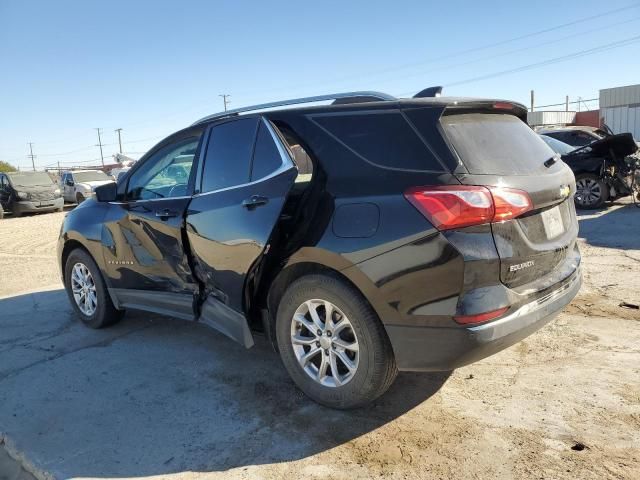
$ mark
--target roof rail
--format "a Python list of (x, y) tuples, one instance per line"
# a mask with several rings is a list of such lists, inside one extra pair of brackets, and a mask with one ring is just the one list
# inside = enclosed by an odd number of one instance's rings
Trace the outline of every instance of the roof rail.
[(362, 97), (362, 102), (375, 100), (386, 101), (392, 101), (397, 99), (392, 96), (384, 93), (373, 91), (358, 91), (354, 92), (348, 92), (309, 97), (298, 98), (267, 103), (239, 108), (218, 113), (207, 116), (200, 119), (192, 124), (195, 125), (208, 121), (235, 115), (245, 112), (260, 110), (282, 106), (316, 102), (329, 100), (348, 99), (352, 101), (356, 98)]

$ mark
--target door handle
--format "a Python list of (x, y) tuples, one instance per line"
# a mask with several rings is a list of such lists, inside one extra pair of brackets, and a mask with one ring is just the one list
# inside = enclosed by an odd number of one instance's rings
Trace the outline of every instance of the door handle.
[(263, 196), (258, 195), (254, 195), (249, 198), (244, 200), (242, 203), (243, 206), (248, 209), (253, 209), (259, 206), (261, 206), (267, 204), (269, 200), (268, 198)]
[(178, 216), (178, 212), (166, 208), (161, 210), (155, 211), (155, 216), (164, 219)]

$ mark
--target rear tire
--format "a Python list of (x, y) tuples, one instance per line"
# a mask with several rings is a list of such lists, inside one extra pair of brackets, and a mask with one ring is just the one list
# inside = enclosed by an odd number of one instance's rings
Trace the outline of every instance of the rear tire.
[[(384, 393), (393, 382), (398, 373), (392, 349), (384, 327), (371, 307), (355, 288), (342, 280), (332, 276), (315, 274), (302, 277), (288, 287), (278, 307), (276, 323), (276, 333), (280, 354), (286, 369), (296, 384), (308, 397), (325, 406), (342, 409), (354, 408), (368, 404)], [(330, 310), (330, 320), (327, 324), (326, 312)], [(317, 315), (315, 323), (312, 309)]]
[(116, 309), (112, 302), (100, 271), (93, 259), (85, 250), (75, 249), (69, 255), (66, 261), (64, 271), (65, 288), (72, 306), (83, 323), (91, 328), (97, 329), (106, 327), (120, 321), (125, 311)]
[(609, 190), (605, 182), (598, 176), (594, 174), (583, 173), (576, 175), (576, 193), (574, 199), (576, 207), (580, 209), (596, 209), (602, 207), (609, 197)]

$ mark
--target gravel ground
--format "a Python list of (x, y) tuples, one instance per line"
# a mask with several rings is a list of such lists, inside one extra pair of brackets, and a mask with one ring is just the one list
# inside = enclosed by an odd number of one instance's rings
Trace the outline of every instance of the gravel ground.
[(230, 478), (394, 478), (519, 479), (542, 478), (565, 479), (640, 478), (640, 311), (619, 306), (621, 301), (640, 304), (640, 210), (625, 202), (601, 211), (580, 216), (585, 285), (577, 298), (554, 322), (524, 341), (492, 357), (449, 374), (402, 374), (388, 393), (368, 409), (350, 412), (333, 412), (311, 403), (294, 388), (276, 357), (261, 340), (253, 350), (245, 351), (206, 328), (147, 314), (131, 314), (117, 327), (98, 332), (85, 329), (72, 316), (60, 284), (55, 259), (55, 242), (63, 214), (52, 214), (0, 221), (0, 441), (12, 457), (39, 478), (95, 477)]

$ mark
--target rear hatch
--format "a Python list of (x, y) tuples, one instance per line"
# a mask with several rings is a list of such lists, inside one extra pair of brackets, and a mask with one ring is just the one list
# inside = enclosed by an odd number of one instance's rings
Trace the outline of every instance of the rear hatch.
[(521, 190), (527, 193), (531, 199), (532, 209), (517, 218), (492, 224), (491, 228), (501, 263), (501, 281), (507, 286), (516, 290), (543, 289), (571, 274), (577, 266), (578, 256), (575, 244), (578, 228), (573, 199), (575, 191), (575, 182), (573, 173), (536, 134), (519, 118), (508, 111), (509, 105), (501, 104), (502, 110), (491, 109), (481, 110), (446, 109), (441, 119), (442, 130), (452, 150), (456, 152), (463, 166), (455, 174), (462, 184), (504, 187)]

